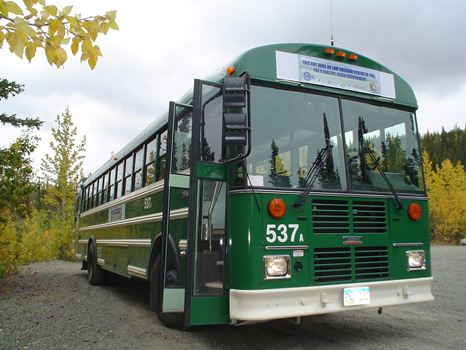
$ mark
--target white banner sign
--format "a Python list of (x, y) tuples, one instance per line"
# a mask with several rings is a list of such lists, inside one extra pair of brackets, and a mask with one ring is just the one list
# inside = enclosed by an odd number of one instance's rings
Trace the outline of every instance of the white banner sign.
[(375, 70), (357, 66), (309, 56), (276, 51), (276, 60), (277, 78), (281, 79), (301, 82), (360, 92), (392, 98), (396, 98), (394, 78), (392, 74), (382, 72)]

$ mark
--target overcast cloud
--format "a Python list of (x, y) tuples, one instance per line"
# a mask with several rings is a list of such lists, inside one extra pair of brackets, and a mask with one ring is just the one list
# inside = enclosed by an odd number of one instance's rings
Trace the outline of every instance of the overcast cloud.
[[(109, 158), (112, 151), (117, 152), (155, 118), (166, 110), (170, 100), (176, 100), (192, 86), (194, 78), (202, 78), (240, 53), (253, 47), (280, 42), (301, 42), (329, 44), (331, 31), (330, 0), (238, 0), (234, 2), (207, 0), (138, 1), (132, 2), (117, 0), (49, 0), (47, 4), (54, 4), (61, 8), (75, 2), (73, 13), (80, 13), (84, 16), (102, 14), (106, 11), (117, 10), (117, 22), (121, 31), (112, 31), (96, 40), (103, 54), (93, 72), (69, 52), (69, 60), (62, 70), (49, 66), (42, 51), (38, 50), (31, 64), (10, 53), (6, 42), (0, 52), (0, 77), (25, 84), (25, 92), (0, 104), (0, 111), (24, 117), (38, 117), (46, 122), (38, 134), (42, 138), (40, 147), (34, 154), (36, 168), (48, 150), (55, 118), (69, 106), (80, 138), (87, 136), (85, 173), (93, 172)], [(333, 33), (336, 46), (348, 49), (377, 60), (403, 77), (414, 88), (420, 108), (417, 114), (421, 133), (465, 126), (466, 116), (463, 105), (466, 100), (466, 51), (465, 32), (466, 0), (365, 0), (332, 0)], [(20, 132), (7, 126), (0, 126), (0, 146), (7, 146)]]

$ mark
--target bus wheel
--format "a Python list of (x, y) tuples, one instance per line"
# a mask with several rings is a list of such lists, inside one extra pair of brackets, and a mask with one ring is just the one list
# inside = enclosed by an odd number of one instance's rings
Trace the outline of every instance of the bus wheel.
[(102, 269), (100, 265), (98, 265), (97, 258), (97, 251), (95, 242), (91, 241), (89, 248), (87, 257), (88, 263), (88, 280), (91, 285), (101, 285), (105, 284), (106, 280), (106, 272), (108, 271)]
[[(166, 327), (179, 329), (183, 328), (184, 322), (184, 313), (164, 313), (159, 306), (159, 296), (160, 290), (159, 286), (160, 278), (160, 270), (161, 258), (159, 254), (155, 259), (151, 273), (151, 291), (150, 298), (151, 304), (155, 307), (157, 315), (159, 319)], [(174, 285), (177, 279), (173, 277), (174, 271), (169, 270), (166, 277), (167, 285)]]

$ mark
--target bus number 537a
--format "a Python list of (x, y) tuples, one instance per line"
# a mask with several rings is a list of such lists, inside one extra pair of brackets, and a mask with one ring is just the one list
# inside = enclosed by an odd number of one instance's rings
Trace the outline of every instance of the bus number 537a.
[[(289, 225), (282, 224), (278, 225), (274, 224), (267, 224), (266, 239), (268, 243), (274, 243), (277, 239), (281, 243), (291, 242), (295, 242), (296, 237), (299, 228), (299, 224), (287, 224)], [(304, 241), (302, 234), (299, 234), (299, 243)]]

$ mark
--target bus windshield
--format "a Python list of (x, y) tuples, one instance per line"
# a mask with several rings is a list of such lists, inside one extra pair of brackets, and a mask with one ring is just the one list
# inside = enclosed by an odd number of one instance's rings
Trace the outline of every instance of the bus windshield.
[(339, 98), (291, 91), (252, 86), (251, 96), (252, 132), (252, 151), (247, 160), (247, 172), (252, 186), (287, 188), (309, 188), (311, 173), (315, 172), (311, 190), (348, 191), (346, 190), (384, 192), (390, 191), (389, 186), (380, 173), (380, 168), (384, 171), (395, 190), (401, 193), (424, 193), (415, 119), (413, 113), (346, 100), (342, 100), (340, 109)]

